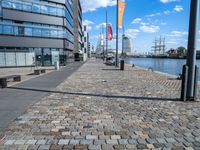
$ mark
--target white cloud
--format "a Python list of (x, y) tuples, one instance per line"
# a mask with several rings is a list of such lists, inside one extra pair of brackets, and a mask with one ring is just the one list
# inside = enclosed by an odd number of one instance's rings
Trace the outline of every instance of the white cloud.
[(166, 36), (175, 37), (180, 37), (188, 35), (188, 32), (176, 31), (172, 31), (171, 33)]
[(135, 38), (136, 38), (136, 37), (140, 31), (137, 29), (127, 29), (125, 32), (125, 33), (127, 36), (133, 38), (131, 39)]
[(98, 25), (96, 25), (96, 29), (99, 29), (103, 27), (104, 28), (106, 28), (106, 23), (104, 22), (102, 23), (101, 23)]
[(166, 3), (175, 2), (179, 2), (181, 0), (160, 0), (160, 2), (166, 4)]
[(147, 15), (144, 17), (151, 17), (160, 16), (162, 14), (160, 13), (155, 13), (153, 14)]
[(159, 26), (151, 25), (142, 25), (141, 27), (140, 25), (140, 29), (142, 32), (149, 33), (154, 33), (159, 32), (160, 28)]
[(174, 9), (174, 11), (179, 12), (183, 11), (183, 7), (179, 5), (176, 5)]
[(83, 12), (94, 11), (99, 8), (104, 7), (112, 6), (116, 5), (116, 0), (81, 0), (81, 4), (82, 6)]
[(84, 20), (83, 22), (84, 23), (82, 24), (87, 26), (87, 30), (91, 30), (92, 28), (91, 24), (92, 25), (95, 23), (93, 22), (88, 20)]
[(142, 19), (141, 18), (137, 18), (133, 20), (132, 23), (133, 24), (137, 24), (141, 23)]

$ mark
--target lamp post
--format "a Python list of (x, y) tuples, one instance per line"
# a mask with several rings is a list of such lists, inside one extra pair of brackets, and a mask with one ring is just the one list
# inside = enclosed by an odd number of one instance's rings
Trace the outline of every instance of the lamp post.
[(117, 9), (116, 22), (116, 57), (115, 66), (118, 67), (118, 21), (119, 23), (118, 19), (119, 21), (118, 13), (119, 9), (118, 11), (119, 7), (119, 0), (117, 0)]
[(196, 56), (196, 52), (197, 38), (198, 28), (199, 10), (199, 0), (191, 0), (190, 13), (189, 33), (188, 42), (187, 62), (188, 70), (188, 77), (187, 86), (186, 99), (189, 100), (194, 100), (195, 98), (195, 92), (194, 92), (196, 89), (195, 84), (197, 83), (194, 83), (199, 81), (197, 80), (196, 82), (195, 80)]

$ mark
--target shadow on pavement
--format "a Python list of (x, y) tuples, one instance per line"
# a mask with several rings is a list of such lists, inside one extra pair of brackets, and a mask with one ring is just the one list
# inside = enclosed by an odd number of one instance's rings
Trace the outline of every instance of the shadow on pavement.
[(8, 89), (14, 89), (19, 90), (32, 91), (39, 92), (52, 93), (63, 94), (70, 95), (87, 96), (99, 97), (108, 98), (113, 98), (117, 99), (121, 98), (124, 99), (141, 100), (149, 100), (166, 101), (181, 101), (180, 99), (176, 98), (172, 99), (174, 98), (167, 98), (151, 97), (141, 97), (131, 96), (115, 95), (110, 95), (96, 94), (88, 93), (72, 92), (68, 92), (54, 91), (50, 90), (36, 89), (30, 88), (14, 87), (8, 87)]
[(122, 71), (119, 69), (101, 69), (104, 71)]

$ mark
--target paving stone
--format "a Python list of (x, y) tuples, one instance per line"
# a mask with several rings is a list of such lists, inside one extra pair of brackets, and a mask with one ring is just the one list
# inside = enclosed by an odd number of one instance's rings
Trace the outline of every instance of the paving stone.
[(117, 150), (122, 150), (126, 148), (125, 145), (114, 145), (114, 149)]
[(74, 147), (74, 145), (64, 145), (63, 148), (63, 150), (72, 150)]
[(37, 150), (39, 146), (40, 145), (29, 145), (28, 148), (28, 150)]
[(45, 145), (47, 141), (48, 140), (39, 140), (35, 143), (38, 145)]
[(106, 145), (102, 145), (102, 150), (114, 150), (113, 145), (107, 144)]
[(69, 143), (71, 145), (78, 145), (80, 142), (80, 140), (77, 140), (71, 139)]
[(15, 143), (15, 140), (8, 140), (3, 144), (7, 145), (11, 145)]
[(89, 145), (88, 149), (91, 150), (101, 150), (101, 145)]
[(92, 145), (93, 144), (93, 140), (80, 140), (80, 144), (85, 145)]
[(58, 143), (60, 145), (68, 145), (69, 144), (69, 140), (67, 139), (60, 139)]
[(102, 145), (106, 144), (106, 141), (104, 140), (94, 140), (94, 145)]
[(107, 135), (100, 135), (99, 138), (101, 140), (107, 140), (111, 139), (111, 137)]
[(114, 140), (121, 139), (121, 136), (119, 135), (111, 135), (111, 139)]
[(74, 148), (76, 150), (87, 150), (88, 148), (88, 146), (86, 145), (75, 145)]
[(26, 143), (26, 140), (17, 140), (13, 143), (16, 145), (22, 145)]
[(119, 143), (118, 142), (117, 140), (106, 140), (106, 143), (109, 144), (115, 145)]
[(150, 149), (154, 149), (155, 148), (153, 144), (147, 144), (147, 148)]
[(135, 145), (139, 143), (137, 141), (133, 139), (129, 139), (128, 142), (130, 144), (132, 144)]
[(128, 144), (128, 140), (126, 139), (119, 139), (118, 141), (120, 145), (124, 145)]
[(137, 149), (147, 149), (147, 145), (145, 144), (137, 144)]
[(49, 150), (50, 149), (50, 145), (40, 145), (38, 148), (38, 150)]
[(136, 145), (133, 145), (130, 144), (126, 145), (127, 150), (128, 149), (132, 149), (133, 150), (137, 149)]
[(51, 145), (50, 150), (61, 150), (63, 146), (59, 145)]
[(18, 145), (17, 150), (27, 150), (29, 146), (30, 145)]
[(86, 138), (88, 140), (93, 140), (98, 139), (98, 136), (92, 135), (87, 135)]
[(31, 145), (35, 145), (37, 141), (38, 140), (29, 140), (24, 144)]
[(57, 145), (58, 144), (58, 140), (48, 140), (46, 144), (49, 145)]

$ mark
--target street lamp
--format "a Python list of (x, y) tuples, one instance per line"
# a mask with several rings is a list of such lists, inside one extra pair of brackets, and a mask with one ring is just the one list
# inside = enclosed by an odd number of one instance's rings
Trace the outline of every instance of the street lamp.
[[(186, 96), (181, 99), (189, 101), (194, 101), (196, 97), (195, 98), (196, 94), (198, 81), (198, 69), (196, 65), (196, 52), (197, 40), (198, 28), (199, 10), (199, 0), (191, 0), (190, 13), (189, 33), (188, 40), (188, 47), (187, 58), (187, 62), (185, 68), (189, 68), (185, 70), (187, 70), (184, 75), (182, 76), (187, 77), (182, 80), (185, 81), (185, 85), (183, 82), (182, 88), (182, 94)], [(184, 89), (185, 92), (183, 92)]]

